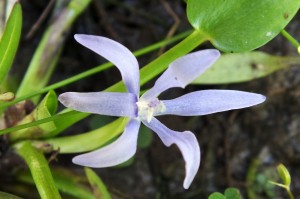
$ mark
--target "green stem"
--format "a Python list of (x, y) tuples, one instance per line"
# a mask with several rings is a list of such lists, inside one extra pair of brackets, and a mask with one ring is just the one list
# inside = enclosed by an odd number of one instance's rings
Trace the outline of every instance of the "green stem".
[(36, 186), (41, 198), (44, 199), (60, 199), (61, 197), (56, 186), (55, 185), (49, 166), (47, 161), (42, 153), (33, 147), (31, 143), (28, 141), (23, 141), (25, 142), (21, 142), (14, 146), (16, 151), (26, 162), (30, 170)]
[[(52, 25), (51, 23), (49, 27), (46, 31), (30, 63), (29, 67), (21, 84), (17, 92), (17, 97), (25, 95), (34, 91), (37, 91), (43, 88), (48, 82), (57, 63), (59, 57), (62, 50), (63, 44), (66, 38), (66, 34), (76, 19), (84, 10), (89, 4), (92, 0), (86, 0), (82, 1), (78, 0), (72, 0), (68, 5), (61, 13)], [(39, 98), (37, 95), (36, 97), (32, 99), (35, 104), (38, 102)]]
[(288, 189), (287, 191), (290, 199), (294, 199), (294, 197), (291, 191)]
[(290, 43), (298, 49), (300, 45), (300, 43), (287, 32), (288, 31), (282, 30), (281, 33)]
[[(22, 120), (17, 123), (17, 126), (24, 124), (27, 124), (34, 121), (39, 121), (37, 120), (48, 118), (55, 114), (57, 111), (57, 96), (54, 91), (50, 91), (39, 104), (31, 113), (25, 116)], [(46, 123), (17, 131), (11, 132), (7, 138), (11, 141), (9, 142), (14, 142), (18, 140), (27, 139), (34, 139), (43, 138), (47, 137), (49, 133), (55, 130), (56, 130), (56, 121), (51, 121), (53, 122)]]
[[(4, 109), (19, 102), (33, 97), (47, 92), (72, 83), (82, 79), (100, 72), (113, 66), (111, 63), (106, 63), (101, 65), (74, 76), (46, 87), (43, 88), (39, 90), (31, 92), (30, 94), (27, 94), (17, 98), (13, 101), (0, 104), (0, 109)], [(193, 31), (187, 31), (185, 32), (177, 35), (170, 39), (162, 41), (144, 48), (134, 52), (134, 55), (138, 57), (162, 47), (162, 46), (170, 44), (188, 36)]]
[(2, 135), (6, 134), (10, 132), (18, 131), (19, 130), (28, 128), (42, 124), (50, 122), (64, 118), (69, 117), (74, 117), (75, 113), (77, 115), (83, 116), (84, 117), (79, 117), (82, 119), (88, 116), (88, 114), (84, 115), (84, 113), (82, 113), (75, 111), (69, 111), (67, 112), (58, 114), (51, 117), (48, 117), (44, 119), (42, 119), (28, 123), (23, 124), (9, 128), (4, 129), (0, 130), (0, 135)]
[[(53, 177), (56, 186), (60, 192), (74, 197), (71, 198), (84, 199), (95, 199), (95, 198), (88, 187), (81, 183), (79, 182), (85, 182), (85, 177), (80, 177), (82, 176), (75, 175), (75, 173), (71, 173), (66, 167), (66, 169), (58, 168), (60, 169), (55, 168), (52, 172)], [(35, 183), (30, 174), (30, 173), (26, 172), (22, 172), (17, 176), (18, 180), (27, 184), (30, 184), (34, 185)]]

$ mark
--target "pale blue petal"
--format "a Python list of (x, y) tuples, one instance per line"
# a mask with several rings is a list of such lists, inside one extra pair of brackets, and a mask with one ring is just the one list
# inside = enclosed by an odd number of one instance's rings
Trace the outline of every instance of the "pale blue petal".
[(197, 140), (194, 134), (190, 131), (178, 132), (171, 130), (168, 128), (155, 118), (152, 118), (152, 119), (149, 124), (147, 121), (143, 121), (144, 124), (155, 132), (157, 133), (157, 134), (165, 145), (168, 146), (175, 144), (178, 146), (182, 154), (185, 161), (185, 163), (186, 175), (184, 180), (183, 187), (186, 189), (188, 189), (194, 178), (199, 168), (200, 162), (200, 148)]
[(140, 125), (140, 121), (135, 119), (131, 119), (127, 125), (123, 133), (117, 140), (110, 144), (104, 147), (94, 151), (85, 154), (79, 155), (73, 158), (73, 163), (83, 166), (91, 167), (96, 168), (101, 168), (114, 166), (122, 163), (126, 161), (132, 157), (136, 153), (138, 132)]
[(139, 93), (139, 66), (137, 61), (134, 55), (124, 46), (117, 42), (107, 38), (98, 36), (90, 35), (76, 34), (75, 37), (76, 41), (93, 51), (102, 56), (114, 64), (120, 71), (125, 85), (126, 85), (128, 92), (136, 94), (138, 97)]
[(199, 76), (215, 62), (219, 58), (220, 54), (219, 50), (210, 49), (204, 50), (188, 54), (178, 59), (171, 63), (167, 70), (158, 78), (154, 86), (144, 94), (141, 98), (146, 100), (149, 99), (156, 98), (159, 94), (168, 89), (174, 87), (180, 87), (184, 88), (186, 86)]
[(137, 98), (135, 94), (129, 93), (124, 93), (102, 92), (79, 93), (75, 92), (67, 92), (60, 95), (58, 99), (65, 106), (72, 109), (82, 112), (94, 113), (103, 115), (116, 116), (125, 116), (133, 118), (137, 116), (137, 108), (136, 104)]
[(166, 111), (162, 113), (159, 113), (159, 115), (163, 115), (167, 114), (176, 115), (187, 116), (204, 115), (219, 112), (235, 109), (239, 109), (248, 107), (256, 105), (261, 103), (265, 101), (266, 97), (260, 94), (231, 90), (201, 90), (203, 91), (198, 91), (187, 94), (172, 100), (162, 100), (166, 108)]

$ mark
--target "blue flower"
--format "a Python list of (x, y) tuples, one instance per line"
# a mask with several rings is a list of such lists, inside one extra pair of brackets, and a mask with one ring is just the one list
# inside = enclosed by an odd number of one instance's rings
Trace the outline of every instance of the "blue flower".
[(146, 92), (140, 98), (139, 71), (139, 65), (134, 55), (124, 46), (110, 39), (98, 36), (86, 35), (75, 35), (75, 39), (81, 44), (112, 62), (121, 72), (122, 78), (128, 92), (124, 93), (110, 92), (100, 92), (82, 93), (70, 92), (64, 93), (59, 96), (59, 101), (65, 106), (81, 112), (86, 112), (104, 115), (128, 117), (130, 119), (122, 135), (114, 142), (100, 149), (84, 154), (76, 156), (72, 161), (76, 164), (89, 167), (100, 168), (113, 166), (122, 163), (130, 158), (136, 153), (138, 133), (141, 123), (148, 127), (155, 132), (166, 146), (177, 145), (181, 152), (185, 161), (186, 174), (183, 185), (185, 189), (189, 188), (199, 168), (200, 162), (200, 147), (194, 134), (189, 131), (179, 132), (171, 130), (160, 122), (156, 117), (162, 115), (174, 115), (189, 116), (204, 115), (229, 110), (249, 107), (263, 102), (266, 98), (259, 94), (229, 90), (206, 90), (193, 92), (171, 100), (161, 100), (157, 98), (162, 92), (170, 88), (177, 87), (183, 88), (190, 83), (207, 69), (219, 58), (220, 54), (218, 50), (211, 49), (194, 52), (186, 55), (176, 60), (170, 64), (168, 68), (157, 80), (154, 86)]

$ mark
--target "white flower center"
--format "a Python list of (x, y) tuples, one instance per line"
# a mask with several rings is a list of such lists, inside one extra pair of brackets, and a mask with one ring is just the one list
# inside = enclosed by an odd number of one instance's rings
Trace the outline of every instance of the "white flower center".
[(145, 101), (141, 100), (136, 103), (138, 108), (138, 116), (141, 120), (145, 120), (148, 122), (150, 122), (154, 115), (160, 113), (162, 113), (166, 111), (166, 108), (162, 101), (161, 101), (156, 98), (149, 101)]

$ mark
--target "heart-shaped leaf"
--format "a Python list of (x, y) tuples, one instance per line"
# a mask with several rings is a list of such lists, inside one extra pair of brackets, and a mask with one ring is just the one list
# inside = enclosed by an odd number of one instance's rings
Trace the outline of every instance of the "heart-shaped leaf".
[(208, 199), (226, 199), (226, 197), (222, 194), (218, 192), (214, 192), (216, 193), (212, 193), (209, 197)]
[(234, 188), (229, 188), (225, 190), (225, 195), (226, 199), (242, 199), (241, 195), (238, 189)]
[(188, 18), (193, 27), (206, 35), (214, 46), (219, 49), (226, 52), (241, 52), (253, 50), (263, 45), (275, 37), (289, 22), (299, 9), (300, 5), (300, 0), (188, 0), (187, 5), (187, 12)]
[(234, 188), (227, 188), (224, 195), (218, 192), (215, 192), (210, 195), (208, 199), (242, 199), (242, 197), (238, 189)]

